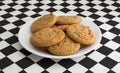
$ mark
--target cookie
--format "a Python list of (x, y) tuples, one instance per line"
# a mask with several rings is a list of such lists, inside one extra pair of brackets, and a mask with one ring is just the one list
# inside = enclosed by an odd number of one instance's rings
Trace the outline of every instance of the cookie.
[(70, 25), (55, 25), (51, 28), (58, 28), (64, 31), (66, 31), (66, 28)]
[(91, 31), (90, 27), (81, 25), (70, 25), (66, 30), (66, 31), (70, 38), (77, 42), (78, 42), (84, 45), (90, 45), (94, 43), (96, 41), (96, 37), (92, 30)]
[(79, 23), (82, 21), (82, 18), (78, 16), (58, 16), (57, 19), (57, 23), (56, 21), (57, 24), (66, 25), (74, 24)]
[(39, 30), (43, 28), (47, 28), (50, 27), (56, 23), (57, 19), (57, 17), (53, 14), (47, 14), (39, 18), (34, 22), (33, 23), (31, 26), (31, 30), (33, 33), (38, 31)]
[(35, 33), (34, 32), (30, 38), (30, 40), (31, 44), (37, 47), (46, 47), (54, 45), (60, 42), (64, 39), (65, 35), (65, 33), (61, 30), (57, 28), (44, 28), (42, 29)]
[(66, 38), (59, 43), (55, 45), (48, 47), (48, 51), (52, 54), (56, 55), (63, 56), (71, 55), (77, 52), (80, 48), (80, 44), (78, 43), (76, 43), (69, 38), (68, 37), (64, 37)]

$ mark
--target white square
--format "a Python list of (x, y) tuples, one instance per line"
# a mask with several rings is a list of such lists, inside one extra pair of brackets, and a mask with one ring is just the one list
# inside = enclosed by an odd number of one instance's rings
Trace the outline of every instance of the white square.
[(13, 7), (14, 9), (18, 10), (24, 8), (24, 7), (20, 5), (17, 5)]
[(10, 6), (6, 5), (2, 5), (4, 6), (0, 6), (0, 9), (4, 9), (3, 10), (10, 8)]
[(3, 15), (7, 13), (6, 11), (0, 11), (0, 15)]
[(21, 44), (18, 42), (15, 43), (11, 45), (17, 49), (17, 50), (21, 50), (23, 48)]
[(77, 63), (78, 64), (76, 64), (68, 69), (70, 71), (73, 73), (75, 72), (76, 73), (85, 73), (88, 69)]
[[(52, 8), (56, 8), (59, 12), (59, 10), (65, 7), (58, 5), (57, 5)], [(42, 7), (42, 9), (43, 9), (43, 8)], [(48, 9), (48, 8), (47, 7), (47, 9)]]
[(0, 60), (5, 57), (5, 56), (1, 51), (0, 54)]
[(44, 5), (40, 7), (41, 9), (46, 10), (50, 8), (50, 6), (46, 5)]
[[(6, 42), (4, 41), (3, 41), (1, 41), (0, 44), (0, 50), (4, 49), (6, 47), (10, 45)], [(0, 37), (1, 37), (1, 36), (0, 35)]]
[(77, 8), (76, 6), (71, 5), (66, 7), (66, 8), (70, 9), (71, 11)]
[(44, 0), (42, 1), (41, 2), (41, 3), (46, 4), (52, 3), (50, 2), (52, 1), (46, 0), (48, 1)]
[(76, 16), (78, 13), (74, 11), (68, 11), (70, 12), (65, 13), (69, 15), (72, 14)]
[(117, 24), (115, 27), (119, 29), (120, 29), (120, 24)]
[(69, 4), (73, 4), (77, 1), (71, 0), (67, 0), (65, 1)]
[(107, 15), (105, 14), (108, 14), (102, 11), (98, 11), (94, 13), (101, 16)]
[(102, 35), (108, 39), (110, 39), (110, 40), (116, 37), (116, 35), (110, 32), (106, 32)]
[(63, 3), (63, 1), (59, 0), (54, 0), (54, 3), (59, 4)]
[(120, 13), (116, 11), (112, 11), (108, 14), (110, 14), (114, 16), (118, 16)]
[(89, 2), (85, 0), (81, 0), (81, 1), (78, 2), (82, 4), (87, 4)]
[(4, 73), (18, 73), (22, 70), (18, 65), (14, 64), (13, 64), (9, 66), (4, 69), (3, 68)]
[(118, 52), (114, 51), (107, 56), (114, 60), (118, 62), (120, 62), (120, 53)]
[(53, 12), (53, 14), (64, 14), (64, 12), (60, 11), (57, 11)]
[(82, 6), (78, 7), (84, 10), (86, 10), (90, 9), (90, 7), (86, 5), (82, 5), (84, 6)]
[(12, 60), (14, 62), (16, 62), (20, 60), (26, 56), (24, 55), (18, 51), (14, 53), (9, 55), (8, 58)]
[(32, 9), (30, 10), (37, 8), (36, 6), (32, 5), (28, 6), (25, 8)]
[(51, 13), (47, 11), (43, 11), (39, 12), (40, 16), (42, 14), (43, 15)]
[(97, 62), (99, 62), (104, 58), (106, 57), (102, 54), (96, 51), (94, 51), (94, 52), (87, 56)]
[(104, 7), (97, 5), (92, 8), (99, 10), (102, 10)]
[[(111, 19), (115, 21), (120, 22), (120, 18), (118, 17), (114, 17), (116, 18)], [(118, 25), (120, 25), (119, 23)]]
[(108, 9), (112, 9), (113, 10), (117, 9), (117, 7), (109, 5), (110, 6), (105, 7)]
[(105, 46), (114, 50), (116, 50), (119, 46), (120, 48), (120, 44), (117, 43), (113, 41), (110, 41), (106, 43)]
[(0, 17), (0, 21), (4, 20), (4, 18)]
[(6, 0), (8, 1), (4, 0), (3, 3), (6, 4), (12, 3), (12, 0)]
[(28, 2), (28, 3), (33, 4), (37, 3), (39, 2), (35, 0), (31, 0), (29, 1)]
[(31, 17), (26, 17), (22, 19), (23, 21), (28, 22), (34, 19)]
[(30, 66), (25, 69), (24, 70), (28, 73), (41, 73), (44, 69), (40, 66), (35, 63), (36, 64), (34, 64)]
[(112, 70), (116, 72), (117, 73), (119, 73), (120, 71), (120, 63), (119, 63), (113, 67)]
[(6, 39), (14, 35), (8, 31), (5, 32), (1, 34), (0, 35), (2, 39)]
[(14, 12), (10, 12), (10, 14), (15, 15), (21, 14), (23, 12), (17, 11), (12, 11)]
[(47, 69), (46, 70), (51, 73), (63, 73), (66, 69), (60, 65), (56, 63), (57, 64), (55, 64), (51, 66)]
[(97, 19), (99, 21), (106, 22), (110, 19), (108, 19), (104, 17), (101, 17)]
[(113, 4), (115, 2), (111, 0), (105, 0), (104, 2), (108, 4)]
[(95, 73), (106, 73), (110, 70), (108, 68), (98, 63), (99, 64), (97, 64), (90, 69), (92, 71)]
[(102, 45), (103, 47), (103, 45), (99, 43), (98, 46), (96, 46), (95, 50), (99, 49)]
[(106, 24), (104, 24), (99, 27), (105, 30), (111, 30), (109, 29), (113, 28), (113, 26)]
[(97, 0), (93, 0), (92, 3), (97, 4), (103, 3), (101, 1)]
[(34, 11), (26, 11), (25, 14), (29, 16), (36, 14)]
[(70, 58), (76, 62), (78, 62), (85, 58), (87, 56), (83, 55), (81, 56), (72, 58)]
[(37, 62), (43, 58), (34, 54), (32, 54), (28, 56), (32, 61)]
[(80, 13), (86, 16), (88, 16), (92, 14), (92, 13), (88, 11), (84, 11)]
[(14, 29), (12, 28), (18, 27), (10, 23), (9, 25), (4, 25), (3, 28), (5, 28), (7, 30)]
[(15, 17), (11, 17), (9, 18), (6, 19), (10, 22), (13, 22), (19, 20), (19, 18)]
[(23, 0), (19, 0), (15, 2), (18, 4), (21, 4), (27, 2)]

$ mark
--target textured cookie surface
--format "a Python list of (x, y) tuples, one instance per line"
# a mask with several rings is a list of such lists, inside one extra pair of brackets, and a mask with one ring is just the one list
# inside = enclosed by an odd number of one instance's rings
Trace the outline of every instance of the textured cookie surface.
[(47, 14), (39, 18), (34, 22), (33, 23), (31, 26), (31, 30), (33, 33), (36, 32), (41, 29), (44, 28), (50, 27), (56, 23), (57, 19), (57, 17), (53, 14)]
[(74, 24), (78, 23), (82, 21), (82, 18), (78, 16), (58, 16), (57, 19), (57, 23), (56, 21), (57, 24), (66, 25)]
[(78, 25), (70, 25), (66, 30), (66, 31), (69, 36), (70, 37), (75, 41), (80, 43), (84, 45), (89, 45), (93, 44), (96, 40), (96, 36), (95, 35), (92, 31), (88, 26)]
[(66, 30), (69, 25), (57, 25), (59, 26), (56, 25), (51, 28), (58, 28), (64, 31), (66, 31)]
[(60, 42), (64, 39), (65, 35), (65, 34), (62, 30), (55, 28), (44, 28), (42, 29), (37, 32), (33, 34), (32, 35), (30, 39), (31, 44), (32, 44), (37, 47), (46, 47), (54, 45)]
[(59, 43), (55, 45), (48, 47), (48, 51), (52, 54), (62, 56), (70, 55), (76, 53), (80, 48), (80, 44), (78, 43), (73, 42), (70, 38), (66, 37), (64, 37), (66, 38)]

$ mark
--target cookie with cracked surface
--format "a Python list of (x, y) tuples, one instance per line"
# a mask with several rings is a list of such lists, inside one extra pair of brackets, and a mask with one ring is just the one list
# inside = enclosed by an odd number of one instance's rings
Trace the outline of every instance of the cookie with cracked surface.
[(43, 28), (47, 28), (50, 27), (56, 23), (57, 19), (57, 17), (53, 14), (47, 14), (43, 16), (34, 21), (31, 26), (31, 30), (33, 33), (38, 31), (39, 30)]
[(68, 37), (64, 37), (66, 38), (64, 39), (59, 43), (55, 45), (48, 47), (48, 51), (52, 54), (56, 55), (63, 56), (71, 55), (77, 52), (80, 48), (80, 44), (78, 43), (76, 43), (69, 38)]
[(65, 35), (65, 33), (61, 30), (57, 28), (44, 28), (42, 29), (35, 33), (34, 32), (30, 38), (30, 40), (31, 44), (37, 47), (46, 47), (54, 45), (60, 42), (64, 39)]
[(58, 16), (57, 19), (57, 23), (56, 21), (57, 24), (66, 25), (74, 24), (79, 23), (83, 20), (82, 19), (80, 16)]
[(94, 33), (90, 28), (91, 27), (80, 25), (70, 25), (66, 30), (66, 31), (70, 38), (77, 42), (79, 42), (81, 44), (85, 45), (89, 45), (93, 44), (96, 40), (96, 37)]

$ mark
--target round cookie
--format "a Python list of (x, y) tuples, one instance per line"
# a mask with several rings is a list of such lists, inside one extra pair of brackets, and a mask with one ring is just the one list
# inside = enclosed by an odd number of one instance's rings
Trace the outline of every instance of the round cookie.
[(93, 44), (96, 40), (96, 36), (95, 35), (92, 31), (88, 26), (78, 25), (70, 25), (66, 30), (66, 31), (70, 38), (77, 42), (79, 42), (81, 44), (85, 45), (89, 45)]
[(31, 30), (33, 33), (36, 32), (41, 29), (44, 28), (50, 27), (56, 23), (57, 19), (57, 17), (53, 14), (47, 14), (39, 18), (35, 21), (33, 23), (31, 26)]
[(78, 23), (82, 21), (82, 18), (79, 16), (58, 16), (57, 19), (57, 23), (56, 21), (57, 24), (66, 25), (74, 24)]
[(46, 47), (54, 45), (60, 42), (64, 39), (65, 35), (65, 33), (61, 30), (57, 28), (44, 28), (42, 29), (35, 33), (34, 32), (30, 38), (30, 40), (31, 44), (37, 47)]
[(80, 48), (80, 44), (78, 43), (76, 43), (69, 38), (68, 37), (64, 37), (66, 38), (59, 43), (55, 45), (48, 47), (48, 51), (52, 54), (56, 55), (63, 56), (71, 55), (77, 52)]
[(69, 25), (57, 25), (59, 26), (55, 25), (51, 28), (58, 28), (64, 31), (66, 31), (66, 30)]

